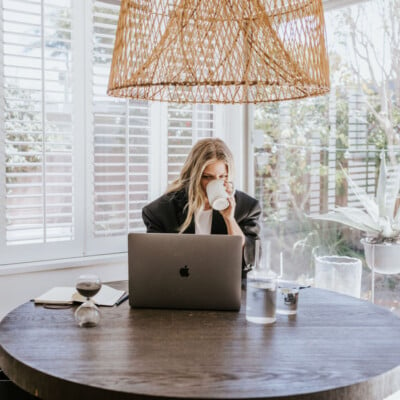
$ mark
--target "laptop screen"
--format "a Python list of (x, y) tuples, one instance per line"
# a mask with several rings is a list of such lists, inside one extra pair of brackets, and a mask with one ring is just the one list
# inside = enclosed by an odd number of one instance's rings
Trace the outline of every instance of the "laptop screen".
[(170, 308), (228, 310), (239, 310), (241, 299), (241, 276), (242, 242), (241, 236), (221, 235), (168, 234), (164, 233), (130, 233), (128, 237), (129, 283), (129, 299), (131, 307)]

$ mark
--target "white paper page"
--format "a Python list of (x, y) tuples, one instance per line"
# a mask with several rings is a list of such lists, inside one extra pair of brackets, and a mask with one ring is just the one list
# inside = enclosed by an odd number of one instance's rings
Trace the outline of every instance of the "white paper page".
[(49, 304), (72, 304), (73, 300), (72, 298), (76, 290), (74, 287), (54, 287), (44, 293), (38, 297), (34, 299), (34, 303)]

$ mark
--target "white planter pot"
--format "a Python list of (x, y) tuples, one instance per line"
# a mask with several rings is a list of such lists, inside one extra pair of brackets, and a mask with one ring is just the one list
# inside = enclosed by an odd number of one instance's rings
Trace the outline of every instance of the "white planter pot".
[(363, 243), (366, 262), (371, 271), (373, 264), (375, 272), (382, 274), (396, 274), (400, 273), (400, 244), (396, 243), (370, 243), (367, 239), (362, 239), (361, 241), (362, 245)]

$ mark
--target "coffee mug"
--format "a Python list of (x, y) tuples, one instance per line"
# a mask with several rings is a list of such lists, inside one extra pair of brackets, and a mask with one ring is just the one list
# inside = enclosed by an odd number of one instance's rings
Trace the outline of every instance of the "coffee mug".
[(212, 181), (207, 185), (206, 189), (209, 203), (213, 209), (218, 210), (223, 210), (227, 208), (229, 204), (228, 198), (229, 196), (224, 185), (225, 180), (217, 179)]

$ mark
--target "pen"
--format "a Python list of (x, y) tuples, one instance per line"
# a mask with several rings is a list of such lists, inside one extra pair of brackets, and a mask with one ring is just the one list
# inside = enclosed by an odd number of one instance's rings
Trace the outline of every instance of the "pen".
[(127, 293), (123, 295), (115, 304), (117, 306), (124, 302), (125, 301), (129, 298), (129, 294)]

